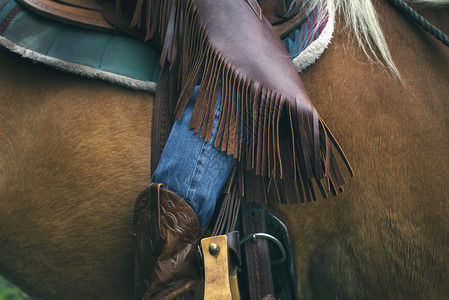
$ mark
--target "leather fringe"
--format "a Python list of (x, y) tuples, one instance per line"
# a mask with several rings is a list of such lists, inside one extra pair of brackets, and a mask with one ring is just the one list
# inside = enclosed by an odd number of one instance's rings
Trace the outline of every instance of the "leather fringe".
[[(200, 88), (191, 119), (190, 128), (208, 141), (212, 139), (212, 133), (215, 109), (220, 85), (222, 90), (221, 110), (214, 145), (237, 159), (241, 168), (245, 167), (254, 172), (237, 172), (238, 177), (263, 176), (268, 178), (264, 180), (270, 202), (295, 203), (315, 200), (317, 187), (325, 198), (329, 189), (334, 196), (342, 191), (345, 180), (334, 153), (334, 148), (353, 177), (353, 171), (341, 148), (327, 126), (312, 105), (303, 109), (301, 99), (290, 99), (281, 92), (269, 88), (262, 83), (243, 76), (236, 67), (213, 45), (208, 36), (208, 30), (200, 20), (195, 0), (138, 0), (131, 23), (131, 27), (137, 26), (145, 31), (145, 41), (157, 35), (163, 38), (161, 60), (161, 65), (169, 69), (172, 77), (172, 88), (176, 88), (178, 101), (175, 110), (176, 119), (180, 118), (196, 85), (200, 82)], [(240, 188), (240, 194), (244, 195), (244, 188)]]

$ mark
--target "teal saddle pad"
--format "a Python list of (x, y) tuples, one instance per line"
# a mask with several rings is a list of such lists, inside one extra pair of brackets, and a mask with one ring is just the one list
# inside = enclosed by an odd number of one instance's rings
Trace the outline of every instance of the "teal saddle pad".
[(105, 80), (130, 88), (154, 92), (160, 70), (159, 61), (159, 52), (148, 44), (129, 36), (114, 34), (86, 29), (54, 21), (40, 16), (23, 8), (13, 0), (0, 0), (0, 45), (27, 58), (38, 61), (64, 71), (87, 77)]

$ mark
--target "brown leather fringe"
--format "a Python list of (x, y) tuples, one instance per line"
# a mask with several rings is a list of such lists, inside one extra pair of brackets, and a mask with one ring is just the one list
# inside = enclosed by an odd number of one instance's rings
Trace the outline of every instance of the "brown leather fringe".
[[(296, 99), (289, 99), (279, 91), (270, 89), (261, 82), (255, 82), (253, 78), (245, 78), (239, 71), (210, 41), (207, 27), (200, 22), (195, 0), (138, 0), (131, 24), (145, 30), (145, 39), (151, 38), (157, 34), (163, 38), (161, 60), (161, 66), (169, 67), (171, 76), (177, 79), (172, 87), (177, 90), (178, 101), (175, 110), (176, 119), (180, 118), (196, 86), (201, 81), (189, 128), (208, 141), (212, 139), (212, 130), (219, 87), (222, 93), (221, 108), (214, 145), (237, 159), (241, 165), (255, 172), (237, 172), (240, 180), (247, 173), (247, 177), (258, 176), (268, 177), (265, 181), (269, 201), (289, 203), (312, 201), (316, 199), (315, 189), (318, 189), (325, 198), (329, 189), (334, 196), (341, 191), (345, 181), (333, 151), (335, 149), (352, 176), (354, 172), (336, 140), (313, 106), (302, 109), (303, 103)], [(240, 194), (244, 193), (245, 188), (240, 188)], [(246, 178), (251, 182), (255, 180)]]

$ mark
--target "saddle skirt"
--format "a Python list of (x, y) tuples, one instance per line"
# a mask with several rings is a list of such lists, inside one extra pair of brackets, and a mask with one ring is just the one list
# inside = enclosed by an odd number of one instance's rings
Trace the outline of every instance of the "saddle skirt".
[[(114, 3), (109, 0), (19, 0), (19, 2), (29, 9), (49, 18), (53, 19), (66, 23), (99, 30), (114, 32), (117, 24), (129, 23), (125, 16), (117, 7), (119, 2)], [(284, 37), (301, 24), (305, 20), (307, 9), (301, 1), (291, 0), (256, 0), (251, 0), (255, 6), (259, 6), (263, 14), (268, 18), (280, 37)], [(119, 21), (111, 23), (111, 19), (115, 19)], [(114, 17), (107, 15), (114, 14)]]

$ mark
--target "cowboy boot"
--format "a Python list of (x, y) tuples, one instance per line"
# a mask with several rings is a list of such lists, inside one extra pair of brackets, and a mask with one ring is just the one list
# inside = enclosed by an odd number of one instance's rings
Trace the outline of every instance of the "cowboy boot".
[(200, 297), (202, 292), (200, 272), (196, 265), (195, 254), (202, 235), (200, 224), (192, 208), (180, 197), (164, 188), (163, 184), (152, 183), (149, 188), (145, 189), (139, 196), (136, 202), (135, 213), (135, 299), (174, 299), (178, 298), (191, 299)]

